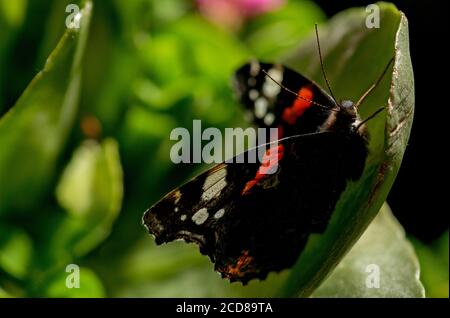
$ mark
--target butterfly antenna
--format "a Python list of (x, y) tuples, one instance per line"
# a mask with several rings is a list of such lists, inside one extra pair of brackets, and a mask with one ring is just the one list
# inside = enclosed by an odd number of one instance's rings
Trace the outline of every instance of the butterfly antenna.
[(301, 99), (311, 103), (319, 107), (325, 108), (325, 109), (333, 111), (333, 109), (328, 106), (321, 104), (309, 99), (305, 98), (301, 96), (297, 93), (286, 87), (273, 78), (268, 72), (263, 69), (261, 71), (275, 83), (281, 88), (294, 95), (299, 99)]
[(364, 120), (357, 125), (356, 130), (357, 130), (364, 124), (375, 117), (376, 116), (382, 111), (386, 109), (386, 107), (382, 107), (380, 108), (374, 112), (374, 113)]
[(363, 102), (371, 93), (379, 84), (384, 77), (384, 76), (392, 63), (393, 63), (394, 58), (392, 57), (386, 66), (382, 73), (379, 77), (376, 82), (372, 84), (360, 98), (355, 105), (355, 108), (358, 109), (359, 107)]
[(307, 98), (305, 98), (287, 87), (280, 83), (275, 79), (271, 76), (269, 74), (266, 70), (261, 70), (262, 72), (276, 84), (286, 91), (294, 95), (299, 99), (301, 99), (315, 105), (327, 109), (325, 110), (329, 110), (333, 111), (333, 109), (328, 106), (323, 105), (316, 102)]
[(320, 43), (317, 24), (316, 22), (315, 27), (316, 38), (318, 49), (318, 50), (320, 61), (322, 72), (323, 75), (328, 89), (332, 98), (333, 98), (334, 103), (337, 104), (336, 99), (333, 93), (327, 77), (326, 74), (323, 61)]

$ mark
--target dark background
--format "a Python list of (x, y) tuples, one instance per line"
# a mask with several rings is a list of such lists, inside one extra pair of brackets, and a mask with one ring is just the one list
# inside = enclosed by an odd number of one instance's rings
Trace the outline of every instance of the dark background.
[[(409, 143), (400, 171), (387, 200), (396, 216), (405, 228), (407, 232), (427, 242), (437, 239), (449, 226), (448, 217), (448, 208), (438, 202), (444, 197), (443, 191), (447, 186), (447, 180), (444, 176), (448, 162), (444, 162), (446, 141), (441, 141), (445, 135), (446, 115), (448, 104), (448, 84), (446, 72), (448, 64), (447, 43), (449, 36), (449, 8), (448, 1), (428, 1), (404, 0), (402, 1), (390, 1), (396, 4), (399, 9), (404, 12), (409, 21), (410, 41), (410, 49), (415, 79), (415, 93), (416, 99), (414, 120)], [(374, 1), (351, 0), (341, 1), (319, 0), (317, 2), (327, 14), (331, 16), (344, 9), (357, 6), (368, 5)]]

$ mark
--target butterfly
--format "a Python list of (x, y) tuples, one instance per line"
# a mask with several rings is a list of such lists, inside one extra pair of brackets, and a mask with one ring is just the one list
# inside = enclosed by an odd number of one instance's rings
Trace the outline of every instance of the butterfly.
[[(225, 278), (246, 284), (253, 279), (265, 279), (270, 272), (276, 272), (292, 267), (303, 250), (311, 233), (324, 233), (336, 204), (348, 183), (359, 179), (363, 172), (368, 154), (368, 133), (365, 123), (385, 108), (381, 108), (363, 121), (358, 114), (358, 107), (382, 79), (391, 64), (391, 59), (379, 78), (360, 99), (356, 104), (350, 101), (337, 102), (324, 75), (330, 94), (314, 82), (284, 65), (251, 61), (237, 70), (234, 77), (234, 87), (237, 97), (246, 110), (248, 116), (257, 127), (279, 129), (276, 143), (259, 146), (267, 149), (262, 162), (241, 162), (234, 160), (219, 164), (172, 191), (146, 211), (143, 217), (143, 223), (158, 245), (179, 239), (198, 244), (201, 253), (209, 256), (216, 270)], [(249, 156), (258, 150), (258, 146), (239, 155)], [(264, 173), (275, 164), (277, 169), (272, 173)], [(323, 67), (319, 43), (320, 62)]]

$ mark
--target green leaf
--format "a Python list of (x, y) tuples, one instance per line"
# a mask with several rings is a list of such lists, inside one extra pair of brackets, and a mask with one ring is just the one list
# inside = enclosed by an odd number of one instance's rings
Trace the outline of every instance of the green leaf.
[(42, 71), (38, 73), (26, 89), (13, 108), (0, 119), (0, 180), (9, 180), (0, 184), (0, 215), (14, 210), (27, 211), (34, 207), (42, 196), (48, 192), (48, 186), (54, 177), (55, 165), (76, 115), (81, 75), (81, 61), (87, 36), (92, 5), (88, 0), (81, 12), (80, 29), (67, 29), (58, 45), (48, 58)]
[(312, 297), (347, 297), (372, 298), (387, 297), (391, 298), (410, 297), (424, 297), (424, 289), (419, 279), (419, 263), (412, 246), (405, 236), (405, 232), (393, 215), (386, 203), (377, 216), (359, 240), (331, 274), (317, 290), (313, 293)]
[(67, 211), (68, 215), (57, 227), (53, 242), (55, 250), (61, 249), (72, 252), (76, 256), (82, 256), (100, 243), (109, 235), (112, 226), (120, 210), (123, 194), (123, 180), (117, 142), (112, 139), (105, 139), (101, 145), (92, 140), (87, 141), (80, 146), (75, 152), (72, 159), (66, 168), (57, 187), (56, 194), (58, 202)]
[[(282, 295), (307, 297), (333, 269), (358, 239), (379, 211), (388, 194), (400, 166), (409, 136), (413, 116), (414, 102), (414, 87), (412, 67), (409, 52), (407, 17), (392, 4), (378, 3), (380, 10), (380, 28), (368, 29), (365, 24), (367, 14), (363, 8), (355, 8), (344, 11), (331, 19), (327, 25), (319, 29), (325, 67), (334, 92), (338, 99), (346, 99), (357, 100), (379, 77), (391, 58), (395, 57), (393, 66), (371, 95), (360, 107), (360, 112), (363, 119), (368, 117), (381, 107), (386, 106), (386, 110), (368, 123), (370, 137), (369, 146), (369, 155), (364, 173), (359, 181), (349, 184), (336, 206), (326, 231), (322, 234), (312, 236), (293, 269), (282, 291)], [(315, 37), (312, 38), (285, 62), (323, 84)]]
[(31, 240), (25, 232), (19, 229), (10, 227), (0, 224), (0, 268), (17, 279), (24, 279), (28, 271), (33, 250)]

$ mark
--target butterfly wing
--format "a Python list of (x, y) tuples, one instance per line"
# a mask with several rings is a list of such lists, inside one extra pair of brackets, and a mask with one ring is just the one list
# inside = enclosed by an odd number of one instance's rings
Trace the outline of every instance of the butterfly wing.
[[(335, 104), (332, 98), (315, 83), (289, 68), (280, 64), (261, 63), (256, 60), (244, 65), (235, 73), (234, 82), (234, 89), (239, 100), (244, 105), (251, 120), (259, 127), (277, 127), (283, 130), (283, 136), (289, 136), (316, 132), (328, 117), (331, 109)], [(282, 88), (279, 84), (280, 84), (293, 92)], [(300, 97), (295, 96), (292, 92), (297, 93)], [(311, 103), (307, 100), (313, 101), (318, 104)]]
[[(348, 148), (348, 139), (333, 133), (321, 133), (285, 138), (270, 148), (269, 157), (273, 159), (270, 164), (276, 163), (276, 172), (269, 174), (262, 174), (268, 168), (266, 162), (258, 163), (224, 163), (216, 166), (177, 189), (173, 190), (145, 213), (143, 221), (150, 233), (154, 235), (158, 244), (180, 239), (197, 243), (200, 247), (201, 253), (208, 255), (215, 264), (215, 269), (232, 281), (240, 281), (245, 283), (254, 278), (264, 279), (270, 271), (278, 271), (292, 266), (302, 251), (311, 232), (320, 232), (325, 229), (332, 211), (351, 174), (347, 169), (353, 165), (348, 160), (365, 160), (365, 158), (347, 158), (344, 151)], [(254, 148), (242, 154), (248, 156), (259, 148)]]

